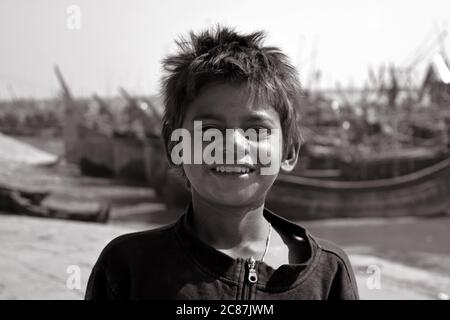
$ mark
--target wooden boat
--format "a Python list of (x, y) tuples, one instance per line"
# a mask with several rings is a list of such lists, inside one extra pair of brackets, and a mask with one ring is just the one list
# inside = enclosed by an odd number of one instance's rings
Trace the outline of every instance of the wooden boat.
[(145, 167), (147, 184), (155, 189), (158, 194), (161, 194), (162, 189), (157, 187), (164, 185), (165, 181), (168, 170), (168, 163), (164, 156), (165, 156), (163, 143), (159, 137), (153, 137), (146, 140), (144, 144)]
[(80, 125), (78, 128), (79, 163), (80, 168), (83, 174), (102, 177), (113, 177), (124, 180), (139, 181), (144, 182), (146, 178), (145, 171), (144, 148), (144, 143), (134, 137), (115, 133), (112, 137), (96, 130)]
[(43, 200), (51, 193), (47, 191), (37, 190), (22, 190), (10, 188), (4, 186), (0, 186), (0, 210), (7, 213), (46, 218), (53, 218), (102, 223), (106, 223), (109, 219), (110, 205), (97, 203), (95, 208), (81, 209), (79, 205), (76, 209), (71, 209), (66, 206), (57, 207), (53, 207), (43, 204)]
[[(116, 132), (109, 134), (89, 127), (85, 125), (82, 119), (82, 110), (84, 106), (78, 103), (74, 100), (66, 83), (58, 67), (55, 67), (55, 72), (62, 89), (63, 103), (65, 107), (64, 127), (64, 137), (66, 158), (68, 162), (79, 165), (82, 173), (90, 176), (107, 177), (115, 177), (120, 179), (138, 181), (145, 181), (145, 170), (144, 149), (143, 142), (135, 137), (122, 133)], [(131, 109), (142, 114), (137, 101), (122, 88), (121, 93)], [(107, 103), (101, 99), (98, 95), (94, 94), (92, 98), (107, 112), (109, 112)], [(109, 114), (109, 118), (113, 118), (112, 114)]]
[(340, 167), (342, 180), (360, 181), (369, 180), (388, 179), (393, 177), (402, 176), (412, 173), (431, 166), (448, 157), (448, 149), (444, 146), (435, 146), (433, 147), (415, 147), (403, 148), (399, 150), (386, 150), (377, 154), (374, 153), (364, 157), (357, 158), (350, 162), (341, 162)]
[(427, 147), (421, 146), (406, 146), (395, 148), (387, 148), (378, 152), (371, 150), (367, 153), (357, 152), (349, 148), (339, 148), (331, 146), (325, 146), (310, 144), (306, 144), (302, 149), (299, 163), (290, 175), (328, 180), (355, 181), (359, 181), (387, 179), (408, 174), (433, 165), (445, 159), (448, 155), (450, 149), (444, 144), (436, 143)]
[(169, 208), (179, 208), (184, 209), (190, 199), (190, 193), (186, 186), (186, 184), (181, 176), (170, 169), (166, 158), (162, 139), (158, 137), (154, 137), (147, 140), (145, 144), (145, 152), (146, 174), (148, 185), (154, 188), (157, 194), (166, 205)]
[(145, 173), (144, 146), (143, 142), (133, 137), (115, 134), (111, 140), (110, 144), (112, 144), (113, 151), (112, 160), (114, 177), (125, 180), (141, 181), (145, 181), (146, 178)]
[(114, 177), (127, 180), (145, 182), (146, 178), (144, 149), (145, 131), (147, 127), (153, 127), (148, 121), (148, 115), (140, 106), (141, 101), (140, 101), (132, 96), (123, 88), (119, 88), (120, 93), (125, 100), (127, 104), (125, 108), (127, 116), (127, 121), (136, 123), (144, 132), (141, 132), (142, 136), (137, 136), (136, 132), (129, 131), (121, 132), (115, 131), (113, 135), (114, 155), (113, 153), (114, 169)]
[(388, 179), (365, 181), (328, 181), (280, 174), (270, 192), (267, 199), (267, 207), (274, 210), (285, 217), (293, 220), (353, 217), (387, 217), (410, 216), (429, 216), (447, 213), (450, 208), (450, 157), (431, 166), (406, 175)]
[(80, 146), (78, 134), (79, 130), (78, 126), (83, 123), (80, 109), (81, 105), (75, 101), (63, 76), (58, 66), (54, 66), (54, 71), (62, 90), (62, 102), (64, 110), (64, 116), (62, 120), (63, 136), (65, 151), (65, 158), (68, 163), (79, 164), (80, 162)]
[(112, 177), (114, 174), (114, 145), (113, 138), (107, 135), (82, 125), (78, 125), (78, 139), (76, 143), (78, 151), (78, 162), (81, 172), (86, 175), (104, 177)]

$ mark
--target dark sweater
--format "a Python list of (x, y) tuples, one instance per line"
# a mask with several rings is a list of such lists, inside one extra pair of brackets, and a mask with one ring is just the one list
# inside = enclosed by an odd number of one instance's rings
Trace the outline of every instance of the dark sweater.
[(188, 232), (184, 222), (191, 216), (190, 209), (175, 223), (162, 228), (120, 236), (109, 243), (102, 252), (90, 275), (85, 299), (215, 299), (228, 300), (251, 299), (359, 299), (354, 275), (346, 254), (338, 247), (330, 242), (313, 237), (303, 228), (265, 209), (264, 216), (274, 227), (286, 233), (303, 238), (308, 254), (305, 262), (297, 264), (286, 264), (274, 269), (263, 262), (256, 262), (255, 268), (258, 276), (257, 283), (253, 284), (248, 281), (248, 262), (243, 258), (234, 259), (207, 245)]

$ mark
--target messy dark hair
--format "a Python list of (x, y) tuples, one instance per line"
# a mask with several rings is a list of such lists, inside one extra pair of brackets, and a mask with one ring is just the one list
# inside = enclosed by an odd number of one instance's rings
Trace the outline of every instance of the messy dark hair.
[(261, 31), (248, 34), (241, 34), (230, 28), (219, 26), (199, 33), (190, 32), (188, 39), (182, 38), (176, 42), (178, 49), (176, 53), (165, 58), (163, 64), (165, 75), (162, 80), (162, 92), (164, 99), (165, 109), (163, 120), (162, 134), (169, 159), (171, 147), (170, 138), (174, 129), (181, 128), (187, 109), (187, 105), (194, 100), (205, 85), (214, 81), (221, 82), (246, 85), (256, 100), (271, 106), (279, 113), (283, 137), (283, 153), (287, 151), (290, 146), (300, 143), (301, 138), (298, 125), (297, 110), (300, 104), (300, 83), (298, 79), (296, 70), (290, 63), (286, 55), (277, 47), (263, 45), (265, 33)]

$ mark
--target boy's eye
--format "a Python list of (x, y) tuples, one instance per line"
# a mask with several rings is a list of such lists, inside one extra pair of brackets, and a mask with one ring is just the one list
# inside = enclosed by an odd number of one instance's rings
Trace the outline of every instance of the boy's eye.
[(219, 127), (217, 126), (209, 125), (207, 126), (202, 126), (201, 131), (202, 129), (202, 133), (204, 133), (209, 130), (216, 129), (214, 130), (218, 130), (223, 134), (225, 134), (225, 129)]
[(271, 134), (271, 130), (269, 128), (263, 127), (250, 127), (252, 128), (247, 128), (245, 135), (247, 140), (255, 142), (263, 140), (267, 140)]
[(264, 139), (268, 138), (271, 134), (271, 130), (267, 128), (260, 128), (256, 129), (259, 140)]
[(210, 129), (211, 129), (215, 128), (211, 126), (202, 126), (201, 130), (202, 128), (202, 132), (204, 132)]

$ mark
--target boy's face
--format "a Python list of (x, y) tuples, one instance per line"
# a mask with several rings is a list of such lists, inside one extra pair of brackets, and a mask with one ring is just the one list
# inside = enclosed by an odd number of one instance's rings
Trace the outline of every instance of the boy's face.
[[(270, 134), (259, 136), (257, 140), (251, 140), (251, 145), (262, 151), (268, 152), (272, 161), (278, 164), (275, 170), (271, 170), (269, 174), (261, 174), (262, 165), (246, 153), (235, 152), (233, 164), (206, 164), (204, 160), (201, 164), (183, 164), (184, 171), (191, 185), (192, 191), (198, 196), (211, 203), (228, 206), (259, 205), (263, 203), (267, 192), (275, 180), (279, 171), (282, 154), (282, 148), (273, 146), (275, 140), (267, 139)], [(278, 112), (272, 106), (254, 104), (249, 100), (250, 95), (246, 87), (222, 83), (210, 85), (203, 89), (197, 98), (188, 105), (182, 128), (187, 129), (193, 138), (195, 131), (200, 130), (193, 124), (202, 122), (202, 131), (213, 129), (217, 129), (224, 133), (226, 129), (241, 129), (245, 131), (252, 128), (256, 130), (265, 129), (281, 132), (281, 126)], [(249, 148), (249, 141), (235, 130), (233, 135), (224, 135), (224, 141), (233, 145), (235, 151)], [(230, 151), (229, 146), (220, 151), (226, 153)], [(207, 145), (211, 142), (203, 142), (202, 151)], [(192, 148), (192, 153), (196, 152)]]

